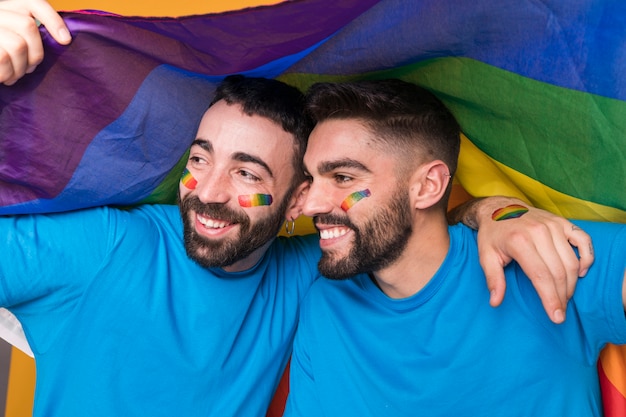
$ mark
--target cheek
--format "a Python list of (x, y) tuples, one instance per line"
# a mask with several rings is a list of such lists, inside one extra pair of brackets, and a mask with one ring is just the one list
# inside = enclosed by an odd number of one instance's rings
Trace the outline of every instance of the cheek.
[(179, 198), (181, 201), (185, 199), (191, 192), (191, 190), (184, 186), (182, 182), (179, 182)]
[(263, 194), (257, 193), (255, 194), (239, 195), (238, 198), (239, 205), (244, 208), (256, 207), (263, 206), (268, 206), (273, 203), (273, 199), (272, 195), (268, 194)]
[(346, 212), (356, 204), (360, 201), (371, 196), (371, 193), (369, 189), (364, 189), (366, 190), (357, 191), (350, 194), (342, 201), (341, 207), (344, 212)]
[(185, 188), (190, 189), (188, 190), (193, 190), (196, 188), (197, 184), (198, 183), (196, 179), (187, 168), (183, 171), (183, 173), (180, 180), (180, 184)]

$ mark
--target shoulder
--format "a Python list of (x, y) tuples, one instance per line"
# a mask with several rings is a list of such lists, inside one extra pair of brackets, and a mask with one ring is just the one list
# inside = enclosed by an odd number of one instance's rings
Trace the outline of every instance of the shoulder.
[(177, 205), (159, 204), (146, 204), (132, 208), (127, 211), (129, 213), (135, 213), (151, 219), (162, 219), (165, 221), (171, 221), (180, 222), (180, 211)]
[[(99, 219), (107, 228), (107, 232), (112, 240), (113, 245), (117, 246), (121, 244), (139, 246), (143, 245), (147, 242), (156, 242), (164, 240), (182, 241), (182, 223), (179, 212), (178, 207), (173, 205), (141, 205), (127, 209), (102, 208)], [(98, 222), (98, 218), (92, 218), (94, 223)]]
[[(586, 276), (578, 281), (575, 292), (568, 306), (576, 310), (577, 318), (573, 323), (580, 322), (585, 329), (584, 335), (591, 340), (604, 343), (609, 342), (622, 344), (626, 339), (626, 321), (624, 315), (624, 304), (622, 294), (626, 264), (626, 225), (613, 223), (584, 221), (572, 221), (591, 236), (595, 259)], [(572, 321), (572, 313), (568, 310), (566, 322)]]
[(460, 223), (455, 225), (449, 226), (450, 245), (446, 259), (441, 267), (450, 268), (454, 267), (466, 268), (470, 265), (478, 265), (478, 246), (477, 237), (478, 231), (474, 230), (463, 224)]
[(592, 238), (597, 237), (599, 242), (594, 241), (594, 245), (597, 243), (603, 244), (606, 239), (614, 239), (619, 242), (626, 239), (626, 224), (596, 221), (576, 220), (570, 220), (576, 225), (592, 236)]
[(179, 229), (183, 226), (178, 207), (174, 205), (157, 205), (147, 204), (131, 208), (127, 210), (116, 210), (115, 214), (118, 219), (136, 227), (147, 227), (154, 228), (171, 227)]
[(356, 276), (345, 279), (332, 279), (321, 276), (314, 282), (306, 296), (304, 305), (311, 308), (313, 312), (318, 312), (326, 307), (333, 305), (343, 306), (349, 300), (356, 300), (367, 296), (366, 293), (371, 290), (366, 284), (370, 281), (367, 275), (361, 274)]
[(625, 250), (626, 252), (626, 224), (591, 221), (585, 221), (571, 220), (574, 224), (582, 229), (591, 236), (595, 260), (590, 271), (598, 264), (605, 264), (619, 266), (623, 268), (626, 261)]
[(313, 265), (316, 268), (321, 255), (321, 251), (319, 245), (319, 239), (317, 235), (310, 234), (312, 235), (285, 237), (280, 236), (276, 238), (272, 246), (275, 256), (285, 257), (292, 262), (304, 262), (309, 265)]
[(578, 221), (574, 220), (575, 225), (581, 228), (590, 235), (592, 240), (593, 250), (596, 260), (592, 266), (599, 262), (619, 263), (623, 267), (626, 262), (626, 256), (624, 256), (626, 248), (626, 224), (586, 221)]
[(478, 231), (474, 230), (462, 223), (456, 223), (458, 224), (448, 226), (449, 232), (453, 239), (456, 239), (465, 241), (467, 240), (475, 242), (477, 238)]

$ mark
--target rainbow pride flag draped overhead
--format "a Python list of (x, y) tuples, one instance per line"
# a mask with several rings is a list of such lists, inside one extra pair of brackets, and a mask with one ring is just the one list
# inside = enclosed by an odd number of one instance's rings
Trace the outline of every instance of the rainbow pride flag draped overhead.
[(474, 196), (506, 191), (569, 217), (626, 221), (626, 139), (626, 4), (621, 1), (571, 1), (479, 0), (471, 2), (456, 0), (341, 0), (306, 0), (219, 14), (178, 18), (129, 18), (93, 13), (66, 13), (66, 20), (76, 40), (68, 47), (60, 47), (47, 39), (46, 60), (35, 73), (12, 87), (0, 87), (0, 213), (51, 212), (102, 204), (132, 204), (144, 201), (171, 201), (181, 169), (177, 164), (192, 139), (198, 121), (209, 102), (215, 85), (227, 74), (242, 73), (283, 79), (304, 89), (313, 82), (368, 77), (398, 77), (424, 85), (440, 96), (458, 117), (466, 135), (458, 180)]
[[(184, 164), (184, 156), (218, 81), (232, 73), (278, 78), (304, 89), (316, 81), (337, 81), (361, 78), (397, 77), (423, 85), (439, 96), (457, 116), (465, 132), (457, 181), (474, 196), (507, 193), (568, 217), (626, 222), (626, 3), (622, 0), (592, 1), (464, 0), (305, 0), (220, 14), (175, 18), (129, 18), (96, 13), (65, 13), (65, 19), (75, 38), (70, 47), (60, 47), (46, 36), (46, 59), (36, 72), (11, 87), (0, 86), (0, 214), (62, 211), (103, 204), (130, 205), (145, 202), (173, 202)], [(626, 415), (626, 374), (613, 365), (626, 356), (612, 346), (598, 363), (610, 415)]]

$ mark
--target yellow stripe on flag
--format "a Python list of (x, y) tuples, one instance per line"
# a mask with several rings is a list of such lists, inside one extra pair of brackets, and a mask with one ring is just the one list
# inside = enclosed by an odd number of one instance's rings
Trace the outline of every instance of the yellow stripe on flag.
[(562, 193), (551, 188), (492, 159), (472, 143), (465, 135), (461, 135), (461, 149), (457, 174), (457, 180), (470, 194), (477, 197), (495, 195), (505, 195), (519, 198), (535, 206), (565, 217), (577, 219), (626, 223), (626, 212), (615, 208), (579, 199)]

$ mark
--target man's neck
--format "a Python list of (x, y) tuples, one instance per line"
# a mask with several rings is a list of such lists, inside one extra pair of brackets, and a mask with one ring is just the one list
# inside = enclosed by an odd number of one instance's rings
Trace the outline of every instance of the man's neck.
[(267, 251), (274, 239), (270, 239), (269, 241), (262, 246), (258, 248), (245, 258), (241, 259), (230, 265), (222, 267), (223, 270), (230, 273), (236, 272), (240, 272), (248, 270), (254, 267), (261, 259)]
[(392, 298), (407, 298), (419, 292), (430, 280), (435, 274), (443, 262), (449, 250), (450, 239), (446, 219), (430, 218), (414, 225), (413, 233), (403, 253), (395, 262), (383, 269), (372, 273), (377, 285), (386, 295)]

